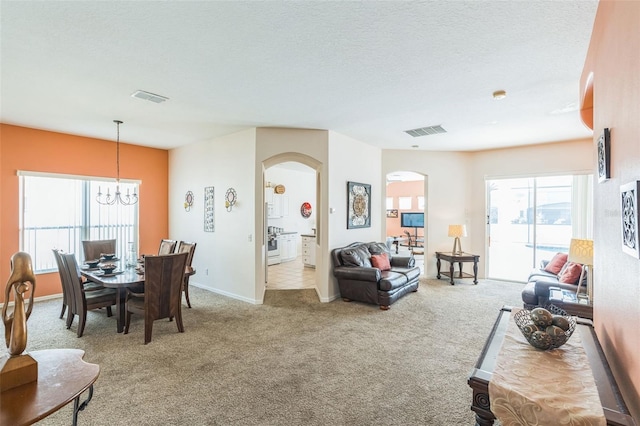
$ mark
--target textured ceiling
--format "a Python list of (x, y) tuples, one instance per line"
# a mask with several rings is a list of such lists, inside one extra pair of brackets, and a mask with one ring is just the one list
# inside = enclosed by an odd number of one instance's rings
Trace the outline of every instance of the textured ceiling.
[[(598, 1), (528, 1), (328, 2), (100, 1), (1, 1), (1, 89), (0, 119), (4, 123), (115, 140), (114, 118), (122, 120), (121, 141), (140, 145), (172, 148), (253, 127), (277, 127), (329, 129), (382, 148), (441, 150), (474, 150), (582, 138), (593, 134), (579, 120), (579, 82)], [(440, 124), (448, 133), (413, 139), (404, 130)], [(138, 89), (169, 97), (169, 101), (157, 104), (130, 97)], [(492, 100), (492, 91), (506, 89), (508, 97), (500, 101)]]

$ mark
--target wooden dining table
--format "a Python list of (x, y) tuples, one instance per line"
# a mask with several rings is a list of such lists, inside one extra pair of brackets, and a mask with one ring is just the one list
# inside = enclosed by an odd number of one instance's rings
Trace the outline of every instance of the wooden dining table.
[[(123, 333), (125, 316), (125, 305), (126, 289), (131, 287), (143, 285), (145, 280), (144, 271), (142, 264), (138, 267), (127, 267), (123, 261), (120, 262), (115, 262), (118, 266), (113, 274), (105, 274), (98, 268), (91, 268), (81, 267), (81, 273), (86, 279), (99, 284), (107, 288), (113, 288), (117, 290), (116, 307), (117, 333)], [(185, 267), (185, 276), (195, 275), (195, 269), (189, 266)]]

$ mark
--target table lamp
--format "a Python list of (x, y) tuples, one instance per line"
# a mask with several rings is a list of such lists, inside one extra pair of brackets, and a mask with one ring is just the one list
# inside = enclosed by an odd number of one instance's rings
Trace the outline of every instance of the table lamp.
[[(581, 239), (571, 239), (568, 257), (568, 261), (571, 262), (582, 264), (583, 268), (579, 280), (576, 295), (579, 293), (582, 283), (584, 275), (584, 270), (593, 265), (593, 240)], [(592, 270), (588, 272), (587, 281), (587, 294), (592, 304), (593, 297), (592, 278), (593, 272)]]
[(454, 244), (452, 252), (453, 255), (459, 255), (463, 253), (461, 248), (460, 237), (466, 237), (467, 235), (466, 229), (466, 225), (449, 225), (448, 232), (448, 237), (454, 237)]

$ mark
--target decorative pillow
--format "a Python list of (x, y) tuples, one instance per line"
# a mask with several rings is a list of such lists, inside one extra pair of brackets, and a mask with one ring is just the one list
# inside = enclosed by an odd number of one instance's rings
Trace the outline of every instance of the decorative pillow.
[(381, 271), (390, 270), (391, 268), (389, 258), (387, 254), (385, 253), (381, 254), (372, 255), (371, 258), (371, 262), (373, 266), (374, 267), (380, 269)]
[(344, 266), (350, 266), (363, 267), (364, 263), (361, 257), (357, 251), (352, 249), (348, 249), (341, 252), (341, 256)]
[(546, 271), (552, 273), (556, 275), (560, 274), (563, 267), (567, 262), (568, 254), (564, 253), (557, 253), (546, 266), (544, 269)]
[(577, 263), (572, 262), (568, 262), (568, 265), (563, 272), (558, 278), (560, 283), (577, 284), (581, 274), (582, 270), (582, 265)]

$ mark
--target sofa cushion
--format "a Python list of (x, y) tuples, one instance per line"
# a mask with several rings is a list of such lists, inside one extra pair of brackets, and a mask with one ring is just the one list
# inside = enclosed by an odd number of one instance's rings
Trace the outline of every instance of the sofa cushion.
[(577, 284), (579, 279), (582, 272), (582, 265), (577, 263), (572, 262), (568, 262), (568, 266), (563, 270), (561, 275), (558, 276), (559, 282), (564, 283), (573, 284)]
[(389, 270), (390, 271), (383, 271), (381, 274), (381, 278), (379, 282), (379, 289), (386, 291), (396, 289), (402, 287), (407, 284), (408, 281), (407, 276), (402, 273), (397, 272)]
[(558, 275), (566, 263), (568, 258), (568, 254), (564, 253), (556, 253), (556, 254), (549, 263), (545, 266), (544, 271), (552, 273)]
[(341, 255), (342, 262), (344, 266), (367, 267), (372, 267), (370, 259), (370, 254), (368, 250), (365, 246), (361, 245), (359, 246), (342, 250)]
[(393, 267), (391, 270), (394, 272), (402, 273), (406, 276), (408, 281), (413, 281), (411, 280), (419, 279), (418, 278), (420, 274), (420, 268), (418, 267), (412, 266), (414, 267)]
[(371, 256), (371, 260), (372, 266), (381, 270), (382, 271), (389, 270), (392, 268), (391, 267), (388, 255), (385, 253), (381, 253), (383, 254), (376, 254)]

